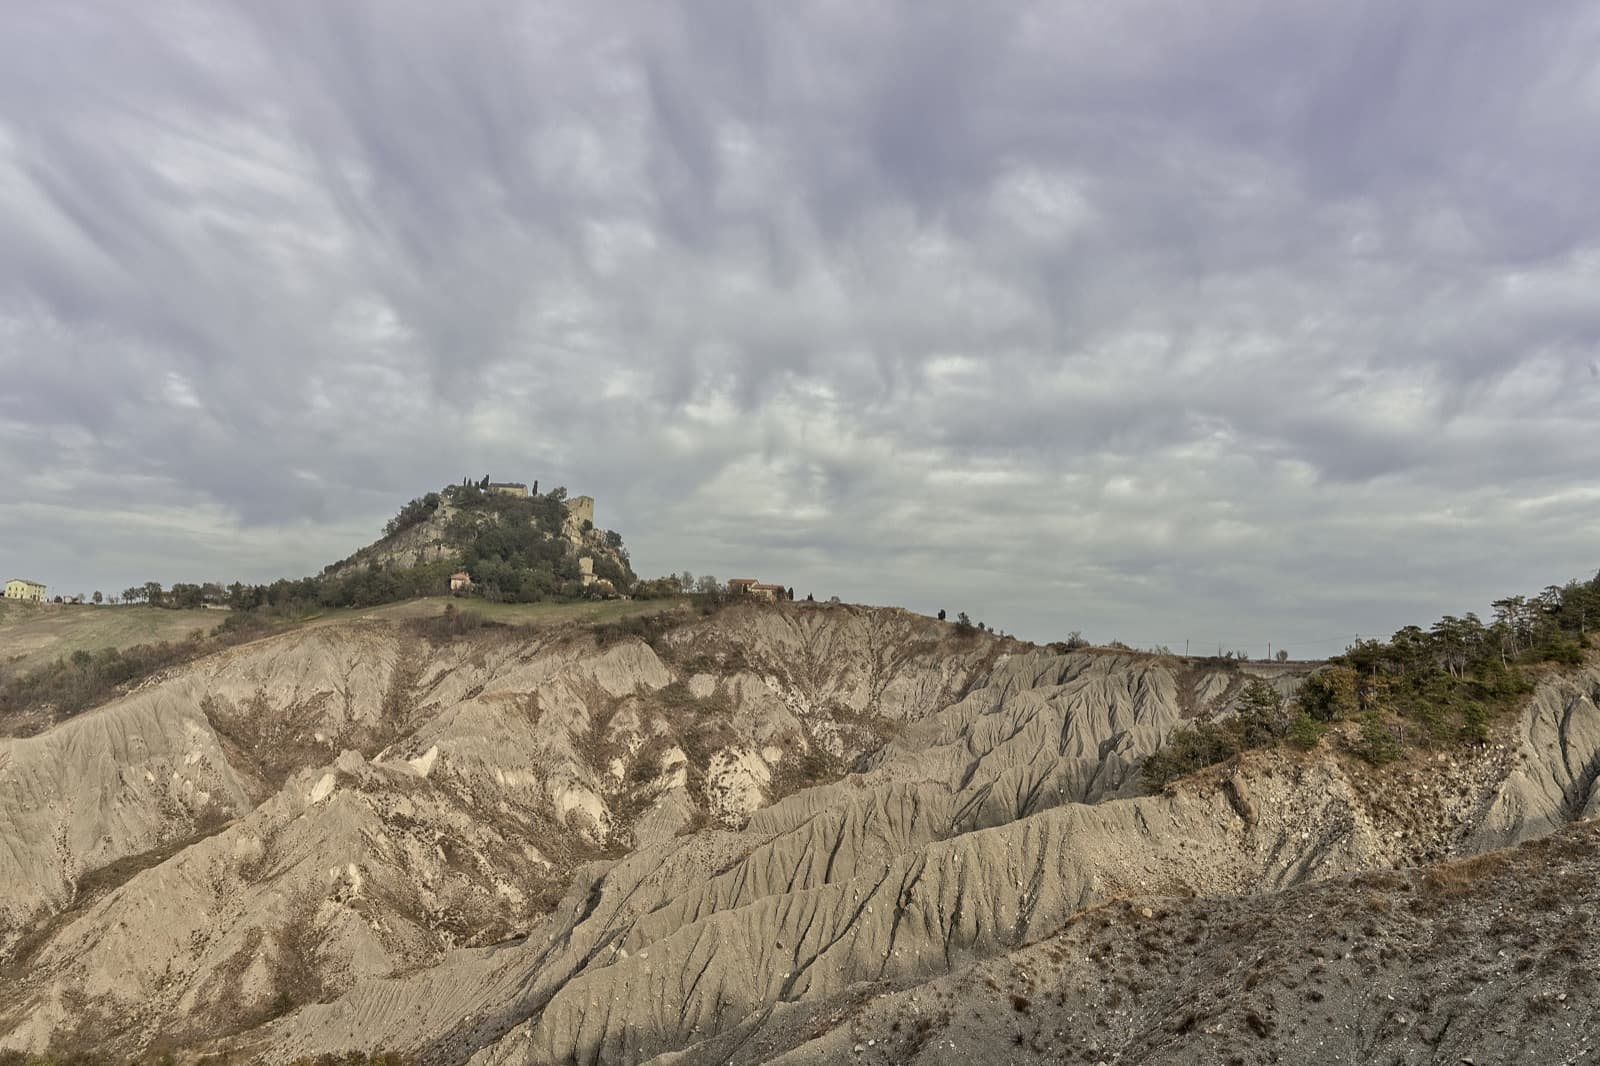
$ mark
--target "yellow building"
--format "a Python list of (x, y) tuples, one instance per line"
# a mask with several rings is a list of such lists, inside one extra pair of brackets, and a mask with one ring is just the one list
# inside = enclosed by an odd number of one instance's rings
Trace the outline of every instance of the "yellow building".
[(11, 579), (6, 582), (4, 589), (4, 597), (8, 599), (24, 600), (38, 602), (43, 602), (45, 598), (46, 585), (23, 579)]

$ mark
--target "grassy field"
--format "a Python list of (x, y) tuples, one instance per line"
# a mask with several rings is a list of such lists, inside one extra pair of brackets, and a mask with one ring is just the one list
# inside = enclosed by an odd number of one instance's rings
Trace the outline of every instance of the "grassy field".
[[(197, 629), (209, 633), (228, 616), (227, 612), (206, 610), (171, 610), (141, 606), (88, 606), (39, 605), (0, 600), (0, 664), (21, 675), (73, 652), (181, 640)], [(424, 598), (372, 608), (331, 610), (281, 625), (285, 628), (336, 624), (357, 619), (405, 620), (440, 615), (448, 604), (477, 613), (490, 620), (514, 625), (547, 626), (602, 623), (689, 607), (691, 597), (643, 601), (585, 601), (570, 603), (501, 604), (441, 597)]]
[(197, 629), (210, 633), (226, 616), (226, 612), (205, 610), (168, 610), (137, 605), (123, 606), (61, 605), (35, 604), (0, 600), (0, 663), (23, 673), (79, 650), (92, 651), (110, 647), (125, 648), (137, 644), (181, 640)]

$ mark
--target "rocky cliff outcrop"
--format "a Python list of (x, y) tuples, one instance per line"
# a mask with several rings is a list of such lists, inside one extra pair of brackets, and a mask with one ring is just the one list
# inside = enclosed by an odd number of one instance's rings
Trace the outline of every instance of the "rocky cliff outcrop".
[(442, 561), (459, 559), (459, 548), (450, 542), (446, 532), (450, 522), (460, 511), (447, 499), (441, 499), (437, 508), (426, 518), (360, 549), (348, 557), (325, 568), (325, 576), (340, 577), (358, 570), (373, 568), (384, 569), (401, 569)]
[[(437, 495), (437, 505), (426, 515), (325, 568), (323, 578), (341, 578), (362, 570), (402, 570), (432, 563), (461, 561), (463, 544), (458, 541), (459, 531), (452, 528), (463, 516), (482, 525), (505, 519), (492, 509), (493, 497), (489, 503), (461, 502), (460, 496), (448, 489)], [(551, 528), (549, 535), (579, 557), (611, 560), (617, 568), (627, 573), (626, 558), (593, 523), (594, 501), (589, 497), (576, 497), (562, 501), (564, 517), (557, 528)]]

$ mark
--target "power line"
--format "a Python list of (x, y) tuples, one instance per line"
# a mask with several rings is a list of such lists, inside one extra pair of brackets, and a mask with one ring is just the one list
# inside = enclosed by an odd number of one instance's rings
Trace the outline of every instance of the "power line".
[[(1193, 646), (1202, 649), (1213, 643), (1220, 645), (1225, 651), (1245, 647), (1253, 647), (1264, 642), (1259, 639), (1211, 638), (1206, 639), (1184, 638), (1180, 639), (1152, 640), (1125, 638), (1113, 635), (1112, 639), (1118, 640), (1131, 646), (1151, 648), (1158, 647)], [(1340, 634), (1331, 636), (1302, 640), (1280, 640), (1274, 637), (1270, 643), (1275, 647), (1286, 649), (1313, 647), (1339, 642), (1350, 645), (1360, 640), (1359, 634)]]
[[(1220, 643), (1225, 646), (1244, 645), (1252, 645), (1265, 642), (1260, 639), (1228, 638), (1185, 638), (1161, 640), (1147, 640), (1119, 637), (1114, 635), (1114, 639), (1119, 639), (1126, 643), (1145, 645), (1173, 645), (1189, 642), (1201, 647), (1210, 643)], [(1323, 638), (1303, 640), (1280, 640), (1275, 637), (1270, 641), (1276, 646), (1290, 646), (1317, 645), (1339, 641), (1353, 642), (1359, 638), (1359, 634), (1342, 634)]]

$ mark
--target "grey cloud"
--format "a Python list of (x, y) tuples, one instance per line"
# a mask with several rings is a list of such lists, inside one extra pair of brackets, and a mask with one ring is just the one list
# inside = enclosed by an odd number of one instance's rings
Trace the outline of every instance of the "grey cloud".
[(1593, 61), (1600, 21), (1589, 5), (1225, 3), (1187, 10), (1152, 4), (879, 5), (307, 3), (11, 6), (0, 17), (0, 476), (26, 487), (30, 509), (0, 515), (8, 565), (63, 584), (308, 573), (351, 549), (406, 497), (467, 473), (519, 474), (593, 493), (643, 570), (748, 571), (877, 601), (973, 609), (1029, 633), (1249, 639), (1384, 627), (1589, 570), (1598, 516), (1581, 429), (1600, 419), (1594, 275), (1600, 257)]

